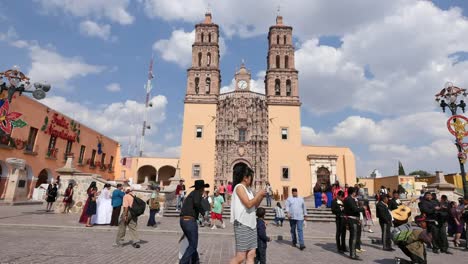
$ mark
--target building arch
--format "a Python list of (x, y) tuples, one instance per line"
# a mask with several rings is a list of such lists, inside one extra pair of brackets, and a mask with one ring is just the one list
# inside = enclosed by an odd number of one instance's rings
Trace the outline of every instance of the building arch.
[(156, 168), (150, 165), (144, 165), (137, 170), (137, 184), (144, 183), (146, 178), (148, 178), (148, 181), (152, 181), (155, 182), (156, 180), (157, 171)]
[(287, 96), (291, 96), (292, 90), (291, 84), (291, 80), (288, 79), (286, 82), (286, 94)]
[(211, 80), (208, 76), (208, 78), (206, 78), (206, 85), (205, 90), (206, 94), (210, 94), (211, 86)]
[(330, 178), (331, 174), (330, 170), (326, 167), (324, 166), (322, 166), (318, 168), (316, 174), (317, 172), (317, 181), (319, 184), (323, 184), (327, 185), (330, 184)]
[(201, 42), (204, 42), (204, 34), (202, 31), (201, 36)]
[(279, 79), (275, 79), (275, 95), (277, 96), (281, 95), (280, 81)]
[(211, 32), (209, 33), (208, 34), (208, 42), (211, 42), (212, 38), (212, 36)]
[(39, 173), (37, 177), (38, 178), (36, 182), (35, 188), (37, 188), (42, 184), (52, 183), (53, 178), (52, 173), (50, 169), (44, 168)]
[(285, 57), (285, 68), (289, 68), (289, 57), (287, 54)]
[(197, 77), (195, 79), (195, 90), (196, 94), (199, 94), (199, 85), (200, 79), (201, 78)]
[(276, 55), (275, 64), (276, 68), (280, 68), (280, 55)]
[(198, 54), (198, 66), (201, 67), (202, 59), (202, 54), (200, 51)]
[(284, 44), (287, 44), (287, 36), (285, 35), (283, 36), (284, 42)]
[(0, 161), (0, 178), (7, 178), (9, 173), (9, 168), (7, 163), (1, 160)]
[(174, 177), (176, 173), (176, 168), (170, 165), (165, 165), (160, 168), (158, 172), (158, 181), (161, 182), (162, 182), (163, 186), (167, 186), (170, 185), (170, 178)]
[(211, 64), (211, 54), (209, 51), (207, 54), (207, 66), (209, 67)]
[(280, 36), (278, 35), (277, 34), (276, 43), (277, 44), (279, 44), (280, 40)]

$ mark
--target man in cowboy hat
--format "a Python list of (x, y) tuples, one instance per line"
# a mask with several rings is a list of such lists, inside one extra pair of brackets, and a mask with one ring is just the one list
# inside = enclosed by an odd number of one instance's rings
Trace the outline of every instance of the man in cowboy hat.
[(204, 210), (202, 204), (202, 196), (204, 192), (204, 188), (209, 188), (209, 184), (205, 184), (204, 180), (196, 180), (193, 186), (189, 187), (194, 189), (184, 200), (181, 211), (180, 218), (180, 225), (186, 238), (188, 239), (189, 245), (184, 254), (180, 260), (179, 264), (184, 264), (188, 263), (197, 264), (199, 263), (199, 257), (197, 249), (198, 243), (198, 226), (196, 220), (200, 214), (204, 215)]

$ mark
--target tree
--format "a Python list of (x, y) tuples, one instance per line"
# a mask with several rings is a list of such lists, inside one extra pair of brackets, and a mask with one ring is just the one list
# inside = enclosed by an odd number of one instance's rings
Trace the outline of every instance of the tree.
[(400, 160), (398, 163), (398, 175), (406, 175), (406, 174), (405, 172), (402, 164)]
[(411, 175), (419, 175), (420, 177), (424, 177), (431, 176), (431, 173), (428, 172), (423, 170), (418, 170), (414, 171), (408, 174)]

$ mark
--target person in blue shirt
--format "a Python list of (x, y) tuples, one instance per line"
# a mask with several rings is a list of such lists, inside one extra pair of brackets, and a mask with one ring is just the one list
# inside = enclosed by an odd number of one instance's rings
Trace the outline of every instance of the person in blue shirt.
[[(298, 196), (297, 188), (292, 188), (292, 197), (288, 197), (286, 201), (285, 210), (290, 223), (292, 240), (292, 246), (296, 248), (297, 240), (298, 236), (299, 242), (299, 250), (303, 250), (306, 248), (304, 244), (303, 234), (304, 216), (307, 216), (307, 212), (303, 198)], [(297, 237), (296, 235), (296, 228), (297, 229)]]
[(119, 218), (123, 201), (123, 198), (125, 194), (122, 190), (123, 188), (122, 184), (117, 184), (117, 189), (114, 190), (112, 194), (112, 205), (113, 209), (110, 226), (118, 226), (119, 224)]

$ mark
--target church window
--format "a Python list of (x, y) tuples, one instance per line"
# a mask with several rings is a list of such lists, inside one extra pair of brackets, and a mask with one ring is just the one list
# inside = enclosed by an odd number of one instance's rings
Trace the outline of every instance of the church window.
[(192, 177), (199, 178), (201, 174), (201, 165), (199, 164), (193, 164), (192, 171)]
[(280, 68), (280, 56), (278, 55), (276, 55), (276, 61), (275, 65), (276, 63), (276, 68)]
[(201, 67), (202, 55), (202, 54), (200, 51), (198, 54), (198, 66)]
[(245, 142), (246, 140), (246, 129), (239, 129), (239, 142)]
[(286, 83), (286, 94), (287, 96), (291, 96), (291, 80), (287, 80)]
[(285, 68), (289, 68), (289, 57), (287, 54), (285, 57)]
[(211, 54), (209, 51), (207, 54), (207, 66), (210, 66), (211, 62)]
[(289, 180), (290, 176), (289, 168), (287, 167), (282, 167), (282, 180)]
[(197, 126), (196, 129), (196, 138), (202, 138), (203, 134), (203, 127), (201, 126)]
[(279, 34), (278, 36), (277, 34), (277, 42), (276, 40), (277, 43), (275, 44), (279, 44), (280, 38)]
[(204, 42), (204, 34), (202, 31), (201, 36), (201, 42)]
[(207, 78), (206, 81), (206, 90), (205, 88), (206, 94), (208, 94), (210, 93), (211, 86), (211, 82), (210, 78)]
[(211, 42), (211, 37), (212, 37), (211, 33), (208, 33), (208, 42)]
[(275, 81), (275, 95), (279, 96), (280, 94), (280, 81), (281, 80), (277, 79)]
[(288, 138), (288, 128), (282, 128), (281, 131), (281, 137), (283, 140), (287, 140)]
[(195, 80), (195, 90), (196, 94), (199, 94), (199, 79), (200, 81), (199, 77), (196, 77)]
[(284, 37), (284, 44), (287, 44), (287, 38), (285, 34)]

